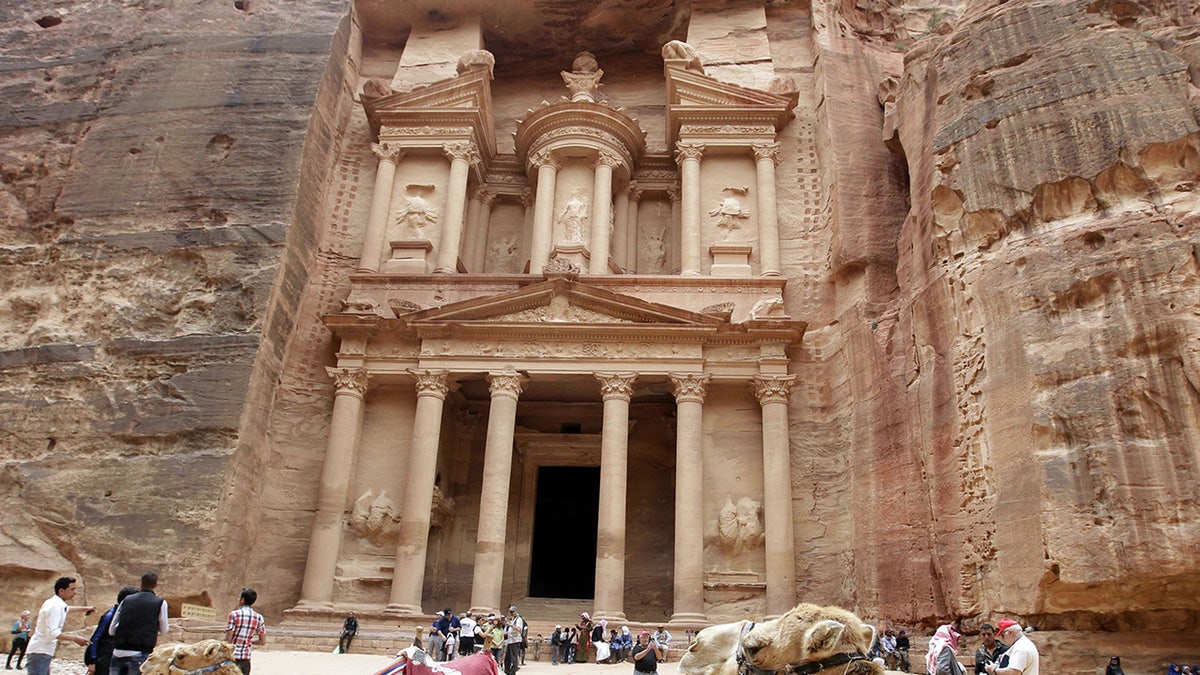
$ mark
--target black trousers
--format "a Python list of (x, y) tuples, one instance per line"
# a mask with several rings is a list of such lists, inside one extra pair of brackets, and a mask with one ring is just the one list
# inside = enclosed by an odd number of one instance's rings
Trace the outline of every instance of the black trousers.
[(347, 653), (350, 647), (351, 643), (355, 636), (355, 633), (343, 632), (340, 637), (339, 642), (339, 653)]
[(28, 642), (28, 638), (20, 637), (15, 637), (12, 641), (12, 646), (6, 662), (6, 668), (10, 668), (13, 655), (19, 653), (17, 660), (17, 668), (21, 669), (21, 661), (23, 660)]

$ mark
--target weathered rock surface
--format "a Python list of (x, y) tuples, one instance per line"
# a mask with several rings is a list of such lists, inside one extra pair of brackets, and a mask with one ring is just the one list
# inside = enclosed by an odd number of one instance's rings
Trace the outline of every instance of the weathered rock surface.
[[(779, 206), (788, 312), (808, 322), (791, 414), (798, 581), (802, 597), (915, 628), (957, 618), (968, 628), (1007, 613), (1054, 633), (1043, 651), (1054, 672), (1095, 672), (1087, 649), (1126, 654), (1146, 672), (1181, 652), (1196, 629), (1200, 530), (1200, 280), (1195, 190), (1200, 168), (1197, 19), (1184, 2), (855, 2), (831, 1), (729, 9), (736, 31), (703, 26), (716, 75), (752, 87), (785, 75), (800, 87), (796, 118), (780, 135)], [(272, 619), (297, 598), (333, 396), (324, 371), (334, 348), (318, 317), (337, 308), (357, 259), (374, 165), (354, 98), (366, 77), (392, 79), (403, 51), (381, 17), (412, 21), (379, 2), (360, 2), (353, 21), (344, 2), (268, 4), (249, 0), (245, 7), (116, 1), (0, 8), (5, 55), (0, 63), (0, 399), (3, 517), (0, 521), (0, 612), (30, 605), (59, 573), (75, 571), (107, 601), (108, 593), (146, 567), (159, 567), (174, 592), (225, 595), (245, 583), (271, 589), (261, 602)], [(589, 48), (629, 67), (613, 69), (606, 95), (638, 116), (653, 151), (663, 152), (659, 94), (639, 52), (685, 31), (688, 13), (673, 3), (640, 3), (632, 22), (629, 3), (478, 3), (486, 46), (497, 53), (496, 93), (501, 150), (522, 111), (560, 90), (547, 84), (580, 48)], [(530, 40), (539, 21), (567, 40)], [(35, 21), (51, 14), (63, 20), (45, 29)]]

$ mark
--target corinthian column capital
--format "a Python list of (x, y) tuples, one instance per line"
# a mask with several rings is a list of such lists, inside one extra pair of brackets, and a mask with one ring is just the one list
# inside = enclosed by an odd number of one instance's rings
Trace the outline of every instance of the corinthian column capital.
[(482, 160), (474, 143), (469, 141), (462, 141), (464, 142), (448, 143), (443, 145), (443, 151), (450, 160), (461, 160), (466, 162), (471, 165), (477, 164)]
[(681, 164), (684, 160), (691, 159), (699, 160), (705, 150), (706, 145), (702, 143), (677, 141), (676, 145), (676, 162)]
[(489, 373), (486, 377), (490, 384), (490, 393), (493, 398), (500, 397), (507, 397), (517, 400), (523, 389), (523, 383), (527, 379), (517, 372), (510, 371), (506, 372)]
[(751, 144), (756, 161), (767, 158), (771, 159), (774, 164), (778, 165), (781, 159), (780, 154), (780, 143), (776, 142), (760, 142)]
[(415, 387), (418, 397), (429, 396), (444, 400), (449, 391), (448, 378), (448, 371), (441, 369), (437, 370), (408, 370), (416, 379)]
[(666, 193), (670, 202), (674, 205), (680, 204), (682, 200), (682, 193), (680, 188), (676, 187), (671, 187), (666, 190)]
[(668, 375), (674, 389), (674, 395), (677, 403), (684, 402), (695, 402), (702, 403), (706, 395), (708, 386), (712, 378), (711, 374), (703, 373), (692, 373), (680, 374), (672, 373)]
[(765, 405), (769, 403), (787, 403), (790, 395), (790, 391), (796, 380), (796, 375), (778, 375), (770, 376), (761, 375), (751, 378), (751, 384), (754, 389), (754, 393), (760, 404)]
[(597, 372), (593, 374), (601, 384), (601, 390), (602, 400), (617, 399), (627, 401), (631, 399), (633, 391), (632, 387), (637, 378), (637, 373), (611, 373)]
[(614, 153), (606, 150), (600, 150), (598, 157), (593, 167), (605, 166), (612, 168), (618, 167), (623, 163), (620, 157)]
[(334, 382), (337, 393), (347, 393), (361, 397), (365, 394), (368, 385), (369, 377), (367, 371), (361, 368), (346, 368), (326, 367), (326, 373)]
[(561, 162), (550, 150), (542, 149), (530, 155), (529, 160), (530, 164), (536, 168), (540, 168), (544, 166), (550, 166), (556, 170), (561, 168)]
[(381, 161), (389, 161), (393, 163), (398, 162), (403, 153), (402, 148), (398, 145), (385, 142), (371, 143), (371, 148), (376, 157)]

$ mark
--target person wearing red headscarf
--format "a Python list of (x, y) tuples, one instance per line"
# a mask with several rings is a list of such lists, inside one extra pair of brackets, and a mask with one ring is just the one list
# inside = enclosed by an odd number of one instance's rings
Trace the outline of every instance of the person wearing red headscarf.
[(938, 628), (934, 635), (930, 640), (926, 657), (927, 672), (931, 675), (965, 675), (965, 670), (957, 659), (958, 642), (961, 634), (949, 624), (944, 624)]

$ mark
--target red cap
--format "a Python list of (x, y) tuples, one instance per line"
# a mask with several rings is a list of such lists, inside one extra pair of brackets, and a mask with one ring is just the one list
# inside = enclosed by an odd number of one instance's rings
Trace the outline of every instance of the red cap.
[(997, 625), (997, 632), (1002, 633), (1008, 629), (1015, 626), (1019, 627), (1019, 624), (1015, 621), (1008, 618), (1004, 618), (999, 621)]

